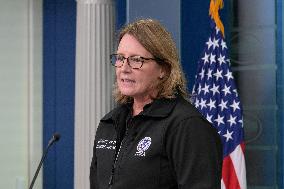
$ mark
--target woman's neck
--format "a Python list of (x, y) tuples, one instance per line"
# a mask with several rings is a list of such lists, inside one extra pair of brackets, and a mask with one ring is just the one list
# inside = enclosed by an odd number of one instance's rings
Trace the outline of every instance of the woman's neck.
[(133, 116), (135, 116), (139, 114), (139, 113), (143, 111), (144, 106), (152, 102), (153, 100), (152, 98), (148, 97), (146, 98), (139, 98), (141, 99), (134, 98), (133, 107), (132, 106), (133, 110)]

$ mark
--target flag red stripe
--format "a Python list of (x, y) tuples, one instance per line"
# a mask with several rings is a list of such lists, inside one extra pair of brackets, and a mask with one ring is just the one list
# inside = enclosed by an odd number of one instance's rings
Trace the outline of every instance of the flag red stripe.
[(246, 189), (246, 176), (245, 163), (244, 154), (241, 145), (238, 145), (235, 149), (230, 155), (231, 160), (236, 174), (238, 179), (239, 184), (241, 188), (242, 189)]
[(242, 141), (240, 145), (241, 145), (242, 152), (244, 153), (245, 149), (245, 143), (243, 142)]
[(225, 185), (226, 187), (226, 189), (240, 189), (240, 187), (237, 176), (235, 172), (233, 164), (231, 159), (230, 156), (228, 156), (223, 159), (222, 177)]

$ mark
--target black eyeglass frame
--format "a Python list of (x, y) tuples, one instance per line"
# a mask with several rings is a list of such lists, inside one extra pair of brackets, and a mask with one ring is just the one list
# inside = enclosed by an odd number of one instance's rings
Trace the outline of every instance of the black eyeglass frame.
[[(159, 61), (161, 60), (154, 58), (147, 58), (137, 55), (127, 57), (127, 58), (123, 56), (120, 54), (111, 54), (110, 56), (111, 64), (115, 67), (119, 68), (122, 67), (125, 62), (124, 61), (127, 60), (127, 64), (133, 69), (138, 69), (142, 68), (143, 65), (145, 60), (154, 60), (158, 62)], [(130, 57), (135, 57), (139, 58), (138, 57), (142, 59), (141, 64), (141, 66), (136, 68), (134, 68), (130, 65), (129, 58), (132, 58)], [(112, 61), (112, 57), (114, 56), (121, 56), (123, 58), (123, 64), (121, 66), (117, 66), (114, 61), (113, 63)]]

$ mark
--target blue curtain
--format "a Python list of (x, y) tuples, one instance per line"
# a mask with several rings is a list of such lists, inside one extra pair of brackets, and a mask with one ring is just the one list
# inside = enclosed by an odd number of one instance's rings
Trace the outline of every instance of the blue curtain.
[(75, 54), (76, 20), (76, 0), (70, 0), (59, 1), (55, 0), (45, 0), (43, 6), (43, 92), (43, 148), (45, 148), (49, 140), (55, 131), (61, 133), (61, 139), (56, 145), (51, 148), (43, 167), (43, 189), (60, 189), (64, 188), (73, 189), (74, 167), (74, 115), (75, 71)]

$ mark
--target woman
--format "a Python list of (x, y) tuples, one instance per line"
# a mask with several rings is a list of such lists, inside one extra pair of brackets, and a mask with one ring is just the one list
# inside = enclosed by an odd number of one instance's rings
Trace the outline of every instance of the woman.
[(182, 189), (215, 189), (220, 188), (222, 161), (222, 147), (220, 139), (216, 131), (186, 99), (186, 83), (179, 63), (177, 51), (171, 36), (158, 21), (149, 19), (137, 21), (126, 26), (119, 35), (119, 43), (116, 54), (111, 54), (111, 62), (116, 68), (116, 83), (115, 96), (119, 106), (103, 117), (97, 130), (90, 172), (90, 179), (91, 189)]

